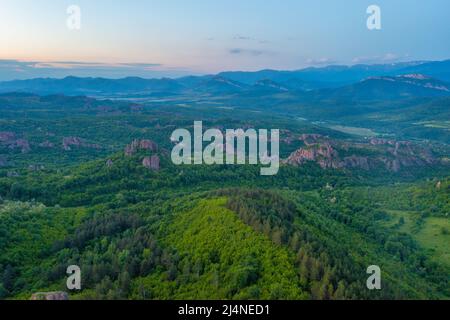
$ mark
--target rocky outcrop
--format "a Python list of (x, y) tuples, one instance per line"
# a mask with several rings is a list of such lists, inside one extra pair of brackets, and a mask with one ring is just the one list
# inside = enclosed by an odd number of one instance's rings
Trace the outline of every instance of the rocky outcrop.
[(156, 152), (158, 149), (158, 145), (154, 142), (150, 140), (141, 140), (139, 144), (140, 149), (144, 150), (148, 150), (152, 152)]
[(343, 162), (341, 162), (341, 166), (347, 168), (359, 168), (364, 170), (368, 170), (370, 169), (369, 160), (367, 157), (361, 157), (353, 155), (352, 156), (344, 158)]
[(72, 148), (72, 146), (76, 146), (78, 147), (82, 145), (82, 142), (80, 138), (76, 137), (64, 137), (62, 142), (63, 148), (66, 151), (70, 151)]
[(357, 168), (366, 170), (370, 169), (369, 161), (367, 157), (361, 157), (353, 155), (345, 158), (341, 160), (337, 151), (333, 149), (332, 145), (327, 144), (323, 145), (318, 145), (313, 147), (303, 148), (298, 150), (292, 154), (290, 156), (285, 162), (292, 165), (301, 165), (309, 161), (316, 162), (324, 169), (332, 168), (336, 169), (341, 168)]
[[(145, 139), (139, 140), (141, 139), (135, 139), (129, 144), (125, 147), (124, 152), (125, 156), (130, 157), (136, 154), (140, 151), (146, 151), (150, 153), (154, 153), (158, 151), (159, 147), (154, 141)], [(158, 155), (148, 156), (144, 157), (142, 161), (142, 165), (149, 170), (158, 171), (160, 170), (160, 159)]]
[(58, 300), (60, 301), (69, 300), (69, 297), (67, 293), (65, 292), (40, 292), (32, 294), (30, 300), (49, 300), (54, 301)]
[[(348, 142), (336, 141), (320, 135), (312, 134), (304, 134), (299, 138), (304, 142), (305, 146), (292, 153), (284, 162), (291, 165), (302, 165), (309, 161), (315, 162), (325, 169), (330, 168), (344, 168), (369, 170), (382, 166), (388, 171), (397, 172), (404, 168), (425, 166), (433, 164), (437, 161), (431, 150), (421, 145), (417, 145), (407, 141), (398, 141), (374, 138), (368, 142)], [(367, 152), (371, 155), (366, 156)]]
[(303, 134), (302, 136), (301, 134), (300, 140), (301, 140), (306, 144), (304, 145), (310, 146), (318, 143), (324, 140), (325, 138), (325, 137), (319, 134)]
[(160, 158), (157, 156), (156, 155), (149, 157), (144, 157), (142, 165), (148, 169), (155, 171), (159, 171), (160, 169)]
[(54, 147), (54, 144), (50, 142), (47, 140), (39, 144), (39, 147), (45, 148), (49, 148), (49, 149)]
[(62, 142), (62, 146), (65, 151), (69, 151), (72, 150), (72, 147), (81, 147), (94, 149), (98, 149), (102, 148), (99, 145), (86, 143), (85, 140), (82, 139), (78, 137), (64, 137)]
[(107, 168), (111, 168), (113, 165), (113, 161), (110, 159), (109, 158), (106, 162), (106, 164), (105, 164)]
[(397, 159), (390, 159), (382, 158), (381, 160), (385, 165), (386, 169), (389, 171), (398, 172), (400, 169), (401, 168), (400, 163)]
[(149, 157), (145, 157), (143, 160), (142, 165), (148, 169), (152, 168), (151, 167), (151, 158)]
[(16, 134), (13, 132), (0, 132), (0, 144), (5, 145), (10, 149), (12, 150), (19, 149), (22, 153), (26, 153), (30, 152), (31, 149), (30, 144), (28, 140), (22, 138), (18, 139), (16, 138)]
[(29, 165), (28, 168), (30, 171), (40, 171), (45, 169), (45, 166), (43, 165), (32, 164), (34, 165)]
[(395, 141), (391, 140), (384, 139), (378, 138), (373, 138), (370, 140), (370, 144), (373, 145), (395, 145)]
[(287, 164), (296, 165), (301, 165), (309, 161), (313, 161), (318, 163), (322, 168), (340, 168), (339, 163), (338, 154), (333, 148), (330, 144), (326, 143), (322, 144), (311, 145), (306, 148), (302, 148), (294, 152), (286, 161)]
[(18, 140), (8, 141), (7, 144), (9, 149), (12, 150), (20, 149), (21, 153), (27, 153), (31, 151), (31, 149), (29, 141), (25, 139), (16, 139)]
[(436, 163), (436, 159), (433, 154), (431, 150), (429, 149), (424, 149), (419, 152), (419, 155), (427, 164), (431, 164)]
[(7, 177), (19, 177), (20, 175), (18, 172), (14, 171), (8, 171), (7, 173)]
[(142, 140), (136, 139), (132, 141), (132, 143), (126, 146), (124, 152), (126, 156), (131, 156), (135, 154), (140, 150), (146, 150), (151, 152), (155, 152), (158, 151), (158, 145), (154, 142), (150, 140)]
[(0, 132), (0, 142), (3, 143), (10, 143), (14, 142), (15, 138), (15, 133), (13, 132)]

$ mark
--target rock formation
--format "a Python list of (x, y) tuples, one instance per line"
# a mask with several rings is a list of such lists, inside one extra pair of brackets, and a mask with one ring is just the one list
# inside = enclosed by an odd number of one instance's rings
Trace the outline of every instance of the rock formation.
[(147, 150), (152, 152), (156, 152), (158, 149), (158, 145), (154, 142), (150, 140), (142, 140), (136, 139), (132, 141), (132, 143), (126, 146), (124, 151), (126, 156), (131, 156), (135, 154), (140, 150)]
[(40, 171), (45, 169), (45, 166), (44, 165), (40, 165), (32, 164), (33, 165), (29, 165), (28, 168), (31, 171)]
[(369, 161), (367, 157), (360, 157), (353, 155), (352, 156), (344, 158), (343, 162), (341, 163), (342, 167), (349, 168), (360, 168), (365, 170), (369, 170), (370, 168)]
[(20, 148), (22, 153), (27, 153), (31, 150), (30, 145), (28, 140), (22, 139), (17, 139), (15, 143), (18, 149), (19, 148)]
[(156, 155), (149, 157), (145, 157), (143, 160), (143, 166), (150, 170), (159, 171), (160, 169), (160, 158), (157, 156)]
[(30, 152), (31, 148), (28, 140), (24, 139), (18, 139), (11, 142), (8, 142), (8, 148), (12, 150), (19, 149), (22, 153), (26, 153)]
[(47, 140), (39, 144), (40, 147), (45, 148), (53, 148), (54, 146), (54, 144), (50, 142)]
[(82, 139), (78, 137), (64, 137), (62, 142), (63, 150), (68, 151), (72, 150), (72, 147), (82, 147), (94, 149), (98, 149), (102, 148), (99, 145), (95, 144), (91, 144), (87, 143)]
[(309, 146), (317, 143), (325, 139), (325, 137), (321, 135), (317, 134), (303, 134), (300, 138), (305, 144), (305, 145)]
[(338, 154), (329, 143), (322, 144), (310, 145), (306, 148), (302, 148), (292, 153), (286, 161), (287, 164), (296, 165), (301, 165), (309, 161), (313, 161), (318, 163), (322, 168), (339, 168), (340, 166)]
[(370, 144), (373, 145), (395, 145), (395, 141), (391, 140), (377, 138), (373, 138), (370, 140)]
[(37, 292), (39, 293), (35, 293), (31, 296), (30, 300), (54, 300), (52, 301), (59, 300), (69, 300), (69, 297), (67, 293), (65, 292)]
[(15, 133), (11, 132), (0, 132), (0, 142), (3, 143), (9, 143), (14, 141), (15, 139)]
[(8, 171), (7, 173), (7, 177), (19, 177), (20, 175), (18, 172), (14, 171)]
[(148, 151), (156, 152), (158, 149), (158, 147), (156, 143), (150, 140), (141, 140), (139, 144), (140, 149), (145, 150), (150, 150)]
[[(330, 168), (356, 168), (366, 170), (382, 166), (388, 171), (397, 172), (406, 167), (414, 167), (430, 165), (437, 161), (430, 150), (420, 145), (416, 145), (408, 141), (398, 141), (373, 138), (368, 143), (360, 142), (348, 142), (336, 141), (324, 136), (313, 134), (304, 134), (299, 138), (306, 145), (292, 153), (283, 163), (293, 165), (301, 165), (310, 161), (315, 162), (325, 169)], [(360, 155), (360, 150), (362, 154), (370, 152), (370, 156)]]
[(16, 139), (16, 136), (14, 132), (0, 132), (0, 144), (5, 145), (10, 149), (12, 150), (16, 149), (20, 149), (22, 153), (28, 153), (31, 149), (29, 141), (25, 139)]
[(77, 137), (64, 137), (63, 140), (62, 145), (63, 143), (63, 148), (65, 151), (69, 151), (71, 150), (71, 146), (77, 146), (77, 147), (82, 145), (81, 139)]

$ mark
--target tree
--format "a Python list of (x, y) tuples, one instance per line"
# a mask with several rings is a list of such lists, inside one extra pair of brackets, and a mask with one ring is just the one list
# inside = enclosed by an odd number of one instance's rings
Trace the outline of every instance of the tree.
[(7, 297), (8, 296), (8, 292), (0, 282), (0, 299), (3, 299)]

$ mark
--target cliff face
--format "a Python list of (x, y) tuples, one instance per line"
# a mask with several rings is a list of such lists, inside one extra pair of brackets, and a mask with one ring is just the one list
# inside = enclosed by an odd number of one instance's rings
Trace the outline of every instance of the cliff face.
[(369, 170), (370, 169), (369, 160), (367, 157), (360, 157), (356, 156), (352, 155), (354, 156), (347, 157), (343, 159), (343, 162), (341, 162), (341, 165), (346, 168), (360, 168), (365, 170)]
[(299, 149), (292, 154), (290, 156), (287, 160), (286, 163), (293, 165), (301, 165), (308, 161), (312, 161), (316, 162), (323, 168), (339, 168), (340, 166), (339, 156), (336, 150), (328, 143), (323, 144), (309, 145), (308, 147)]
[[(325, 169), (330, 168), (338, 169), (341, 168), (355, 168), (367, 170), (382, 166), (388, 171), (397, 172), (406, 167), (416, 167), (434, 164), (438, 161), (433, 155), (431, 150), (418, 146), (406, 141), (398, 141), (382, 139), (373, 139), (366, 143), (359, 143), (339, 142), (320, 135), (310, 135), (304, 134), (299, 139), (306, 145), (292, 153), (284, 162), (291, 165), (302, 165), (309, 161), (315, 162)], [(368, 152), (370, 152), (371, 156), (361, 155)], [(353, 154), (348, 150), (352, 150), (356, 153)]]

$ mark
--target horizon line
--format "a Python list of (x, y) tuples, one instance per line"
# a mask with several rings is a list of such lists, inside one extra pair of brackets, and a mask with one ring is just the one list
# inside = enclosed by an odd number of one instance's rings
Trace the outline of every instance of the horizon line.
[[(59, 77), (57, 76), (49, 76), (51, 77), (40, 76), (21, 79), (0, 80), (0, 83), (19, 81), (36, 80), (40, 79), (47, 80), (63, 80), (68, 78), (87, 79), (95, 79), (118, 80), (128, 79), (133, 78), (147, 80), (156, 80), (173, 79), (171, 80), (181, 79), (189, 77), (200, 77), (217, 76), (224, 73), (233, 73), (237, 72), (246, 73), (255, 73), (267, 71), (280, 72), (298, 72), (313, 69), (324, 69), (334, 67), (345, 67), (350, 68), (358, 66), (375, 66), (409, 64), (417, 63), (418, 64), (425, 64), (429, 63), (450, 61), (450, 57), (449, 59), (437, 60), (409, 60), (393, 62), (385, 62), (367, 63), (331, 64), (322, 66), (318, 65), (292, 69), (281, 69), (271, 68), (257, 69), (252, 71), (248, 70), (241, 70), (237, 69), (220, 71), (216, 73), (195, 73), (179, 76), (168, 76), (154, 77), (132, 76), (109, 77), (97, 76), (85, 76), (67, 75)], [(24, 63), (42, 63), (40, 62), (23, 60), (5, 59), (0, 59), (0, 61), (16, 61)], [(113, 65), (128, 65), (135, 64), (137, 63), (114, 63)], [(92, 64), (99, 64), (94, 62), (72, 62), (75, 63), (82, 63), (87, 65)], [(67, 70), (67, 68), (56, 68), (59, 70)]]

